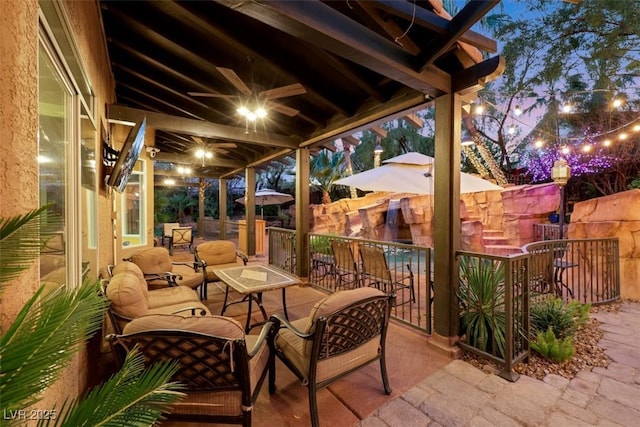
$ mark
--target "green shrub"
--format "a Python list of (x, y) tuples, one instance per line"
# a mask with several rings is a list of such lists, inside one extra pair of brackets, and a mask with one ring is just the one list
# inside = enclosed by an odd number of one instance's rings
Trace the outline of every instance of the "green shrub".
[(546, 332), (550, 327), (556, 336), (560, 339), (573, 336), (577, 328), (585, 324), (589, 316), (590, 304), (583, 305), (576, 301), (574, 301), (566, 305), (562, 299), (556, 298), (543, 298), (535, 301), (531, 307), (531, 320), (532, 334), (535, 335), (540, 332)]
[(558, 362), (566, 361), (572, 357), (575, 351), (572, 337), (568, 335), (565, 339), (560, 339), (556, 337), (551, 326), (550, 325), (546, 332), (538, 332), (537, 335), (536, 340), (531, 342), (531, 348), (545, 358)]
[(504, 356), (505, 338), (505, 298), (504, 287), (505, 269), (504, 262), (465, 256), (460, 258), (460, 283), (458, 291), (458, 297), (461, 310), (460, 314), (461, 332), (468, 344), (480, 350), (502, 357)]

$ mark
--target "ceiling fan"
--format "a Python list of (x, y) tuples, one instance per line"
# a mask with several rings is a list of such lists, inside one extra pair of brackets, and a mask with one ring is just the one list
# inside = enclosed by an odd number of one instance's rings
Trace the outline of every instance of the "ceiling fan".
[(230, 152), (226, 149), (234, 148), (238, 148), (237, 147), (236, 143), (230, 142), (213, 142), (205, 141), (205, 139), (201, 137), (192, 135), (191, 138), (200, 146), (199, 149), (205, 151), (209, 151), (218, 152), (222, 154), (226, 154)]
[[(306, 90), (301, 84), (296, 83), (254, 93), (240, 77), (232, 70), (228, 68), (216, 67), (220, 74), (236, 88), (239, 90), (240, 94), (234, 95), (204, 92), (188, 92), (188, 95), (196, 97), (207, 97), (231, 99), (234, 98), (244, 98), (254, 96), (262, 103), (263, 101), (265, 107), (290, 117), (295, 117), (300, 111), (272, 100), (298, 95), (305, 94)], [(248, 111), (245, 105), (245, 111), (238, 110), (245, 118), (247, 113), (257, 113), (257, 109), (253, 111)]]

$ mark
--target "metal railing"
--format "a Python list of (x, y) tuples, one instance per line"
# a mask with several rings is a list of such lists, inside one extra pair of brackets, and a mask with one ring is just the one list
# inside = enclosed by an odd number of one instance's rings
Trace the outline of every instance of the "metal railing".
[[(309, 278), (310, 283), (329, 292), (361, 286), (375, 286), (387, 292), (394, 292), (396, 296), (396, 304), (392, 310), (392, 318), (430, 334), (432, 329), (432, 281), (431, 248), (397, 243), (367, 240), (330, 235), (310, 233), (309, 237), (310, 259)], [(347, 251), (341, 250), (336, 246), (343, 246)]]
[(274, 265), (290, 273), (295, 274), (296, 264), (295, 259), (296, 255), (295, 246), (296, 233), (295, 230), (273, 227), (268, 227), (268, 256), (269, 264)]
[(619, 243), (617, 238), (602, 238), (600, 239), (581, 239), (551, 240), (535, 242), (524, 246), (523, 250), (531, 256), (532, 292), (543, 293), (552, 293), (566, 301), (576, 300), (584, 304), (589, 303), (595, 305), (612, 302), (620, 298)]
[[(620, 299), (618, 238), (607, 239), (551, 240), (532, 243), (523, 247), (526, 253), (509, 256), (504, 256), (458, 251), (457, 258), (460, 262), (460, 284), (457, 291), (462, 317), (473, 305), (464, 302), (464, 292), (469, 290), (474, 270), (486, 268), (475, 275), (476, 281), (488, 276), (495, 280), (492, 289), (476, 289), (476, 293), (483, 298), (482, 304), (476, 299), (476, 306), (488, 311), (485, 318), (502, 331), (484, 336), (479, 340), (466, 335), (467, 330), (461, 330), (460, 347), (492, 361), (501, 367), (500, 375), (512, 381), (519, 377), (512, 368), (530, 354), (529, 338), (530, 305), (537, 295), (550, 294), (568, 301), (575, 300), (582, 303), (601, 304)], [(339, 236), (309, 233), (309, 280), (312, 285), (330, 292), (360, 286), (375, 286), (398, 295), (392, 314), (393, 318), (431, 335), (432, 329), (432, 270), (432, 249), (412, 245), (350, 238)], [(269, 262), (293, 272), (295, 268), (295, 230), (269, 228)], [(370, 252), (383, 254), (384, 260), (379, 262), (377, 268), (367, 267), (367, 257)]]
[[(534, 236), (534, 241), (554, 240), (558, 240), (560, 237), (560, 224), (552, 224), (540, 223), (538, 224), (533, 224)], [(566, 239), (568, 235), (568, 224), (563, 224), (563, 235)]]
[(459, 346), (465, 350), (492, 361), (502, 368), (499, 375), (511, 381), (515, 381), (519, 377), (512, 368), (519, 362), (528, 357), (530, 351), (529, 342), (530, 303), (529, 284), (529, 256), (525, 254), (510, 256), (500, 256), (467, 252), (458, 252), (457, 256), (460, 263), (460, 282), (457, 293), (460, 306), (461, 326)]

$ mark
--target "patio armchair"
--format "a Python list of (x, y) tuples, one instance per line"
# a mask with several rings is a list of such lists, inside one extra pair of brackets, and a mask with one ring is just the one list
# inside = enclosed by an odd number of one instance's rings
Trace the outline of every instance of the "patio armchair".
[[(311, 422), (314, 427), (320, 426), (316, 395), (319, 390), (373, 362), (379, 361), (384, 391), (387, 395), (391, 393), (387, 373), (385, 355), (385, 343), (391, 307), (393, 303), (394, 295), (387, 295), (375, 288), (363, 287), (351, 290), (339, 291), (327, 297), (315, 304), (308, 317), (291, 322), (279, 316), (271, 316), (270, 320), (277, 324), (277, 334), (274, 336), (272, 346), (276, 356), (287, 366), (308, 389)], [(275, 378), (275, 360), (269, 376), (269, 392), (274, 393), (276, 389)]]
[(185, 385), (186, 397), (173, 405), (167, 417), (171, 419), (201, 423), (212, 423), (251, 425), (252, 410), (273, 358), (268, 342), (268, 336), (273, 330), (273, 323), (263, 325), (260, 335), (246, 335), (241, 325), (233, 319), (219, 316), (187, 317), (172, 315), (149, 315), (134, 320), (125, 327), (122, 334), (108, 336), (120, 364), (125, 354), (136, 346), (143, 355), (147, 365), (159, 362), (176, 361), (179, 369), (172, 379)]
[[(216, 241), (206, 242), (195, 247), (194, 251), (196, 262), (201, 265), (204, 278), (201, 290), (201, 299), (206, 301), (208, 289), (207, 290), (208, 283), (219, 282), (220, 280), (214, 271), (214, 268), (218, 268), (233, 267), (247, 264), (248, 258), (245, 254), (237, 250), (234, 242), (227, 240), (220, 240)], [(228, 286), (226, 291), (228, 293)]]
[(402, 304), (404, 304), (415, 301), (414, 276), (410, 264), (406, 264), (407, 271), (390, 270), (382, 247), (368, 244), (359, 243), (359, 251), (361, 260), (362, 276), (363, 282), (368, 279), (369, 286), (373, 286), (387, 293), (399, 294), (397, 293), (405, 289), (409, 290), (409, 299), (402, 298)]
[(163, 247), (165, 244), (165, 239), (167, 239), (167, 242), (171, 235), (171, 230), (176, 227), (180, 227), (180, 224), (176, 222), (177, 223), (165, 223), (163, 224), (162, 245)]
[(352, 288), (360, 286), (360, 276), (358, 264), (354, 255), (351, 242), (339, 240), (331, 240), (331, 246), (334, 263), (332, 272), (336, 281), (335, 289), (337, 290), (341, 288)]
[(200, 287), (203, 283), (203, 277), (200, 269), (202, 266), (196, 261), (191, 262), (187, 261), (172, 261), (168, 250), (163, 247), (154, 247), (141, 250), (123, 261), (130, 261), (136, 264), (142, 271), (150, 289), (163, 288), (169, 286), (186, 286), (193, 289)]
[(192, 289), (183, 286), (154, 290), (148, 290), (145, 280), (133, 270), (116, 273), (111, 279), (102, 281), (102, 293), (107, 296), (109, 303), (108, 314), (115, 332), (122, 333), (124, 327), (134, 319), (150, 314), (174, 314), (181, 313), (187, 315), (206, 315), (210, 313), (207, 307), (200, 302), (198, 294)]
[(171, 234), (169, 238), (169, 254), (173, 256), (173, 249), (176, 247), (187, 246), (190, 252), (194, 251), (193, 250), (193, 239), (194, 241), (193, 231), (192, 227), (175, 227), (171, 229)]

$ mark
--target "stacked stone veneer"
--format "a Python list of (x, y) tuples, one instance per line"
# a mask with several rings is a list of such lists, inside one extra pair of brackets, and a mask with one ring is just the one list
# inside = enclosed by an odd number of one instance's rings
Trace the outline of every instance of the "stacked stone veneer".
[(619, 241), (621, 297), (629, 299), (640, 300), (640, 190), (637, 189), (576, 203), (573, 210), (568, 230), (569, 238), (595, 238), (618, 237)]

